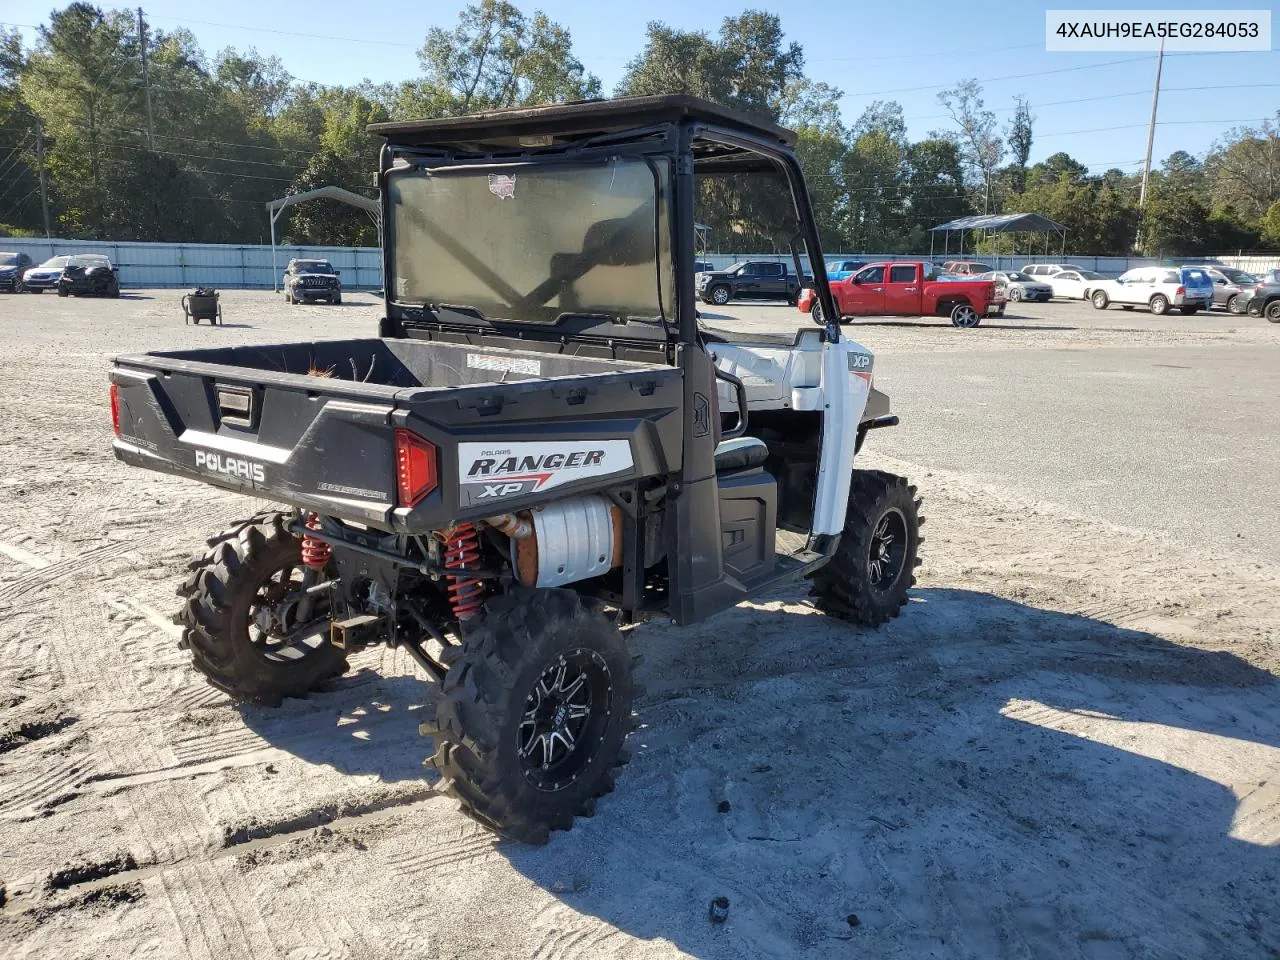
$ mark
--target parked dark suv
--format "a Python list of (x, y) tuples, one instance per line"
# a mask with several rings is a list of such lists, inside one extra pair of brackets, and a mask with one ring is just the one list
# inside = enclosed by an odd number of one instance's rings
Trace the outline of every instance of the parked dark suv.
[(23, 278), (23, 273), (33, 265), (31, 259), (26, 253), (0, 252), (0, 290), (7, 290), (18, 294), (25, 290)]
[(701, 273), (697, 279), (697, 295), (703, 302), (721, 305), (735, 299), (761, 299), (784, 300), (794, 305), (803, 285), (785, 263), (770, 261), (744, 261), (732, 265), (724, 270)]
[(323, 300), (333, 304), (341, 304), (341, 283), (339, 277), (340, 271), (334, 269), (327, 260), (295, 259), (288, 263), (285, 276), (285, 302), (292, 304), (313, 302)]

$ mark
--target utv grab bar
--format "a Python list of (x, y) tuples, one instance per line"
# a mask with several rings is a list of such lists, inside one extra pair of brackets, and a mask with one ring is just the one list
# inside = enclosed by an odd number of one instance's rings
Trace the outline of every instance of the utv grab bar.
[(738, 407), (738, 422), (732, 429), (723, 431), (720, 436), (722, 440), (734, 439), (745, 434), (747, 426), (748, 412), (748, 401), (745, 387), (741, 379), (717, 367), (713, 367), (716, 378), (721, 379), (733, 385), (735, 389)]

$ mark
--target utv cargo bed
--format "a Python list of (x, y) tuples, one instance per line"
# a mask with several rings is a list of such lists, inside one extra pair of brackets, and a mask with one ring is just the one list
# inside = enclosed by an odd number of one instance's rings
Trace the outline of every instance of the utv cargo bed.
[[(421, 533), (497, 511), (486, 503), (485, 480), (526, 484), (518, 497), (503, 488), (501, 513), (531, 500), (568, 494), (604, 479), (665, 475), (680, 468), (681, 370), (672, 367), (534, 351), (481, 348), (420, 340), (372, 338), (142, 354), (117, 358), (112, 373), (113, 410), (118, 419), (115, 453), (124, 462), (186, 476), (328, 514), (340, 514), (392, 532)], [(431, 445), (432, 490), (407, 492), (397, 483), (397, 431), (406, 431)], [(514, 465), (503, 449), (515, 440), (521, 444)]]

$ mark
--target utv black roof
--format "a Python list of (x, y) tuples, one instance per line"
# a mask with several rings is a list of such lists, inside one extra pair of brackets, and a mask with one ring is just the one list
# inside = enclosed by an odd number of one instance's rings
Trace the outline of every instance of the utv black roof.
[(795, 143), (795, 132), (766, 121), (759, 121), (730, 108), (688, 95), (664, 95), (611, 99), (599, 99), (527, 108), (508, 109), (459, 117), (376, 123), (367, 126), (367, 131), (405, 145), (446, 146), (486, 153), (515, 148), (552, 147), (557, 144), (688, 120), (749, 135), (787, 148)]

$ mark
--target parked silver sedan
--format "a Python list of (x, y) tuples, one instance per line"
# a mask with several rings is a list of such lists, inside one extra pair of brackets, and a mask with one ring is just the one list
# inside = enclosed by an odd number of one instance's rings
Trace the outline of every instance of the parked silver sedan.
[(1018, 271), (993, 271), (981, 275), (978, 279), (995, 281), (997, 287), (1009, 301), (1026, 301), (1047, 302), (1053, 297), (1053, 289), (1049, 284)]

